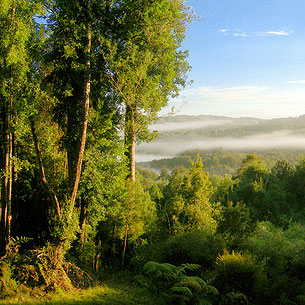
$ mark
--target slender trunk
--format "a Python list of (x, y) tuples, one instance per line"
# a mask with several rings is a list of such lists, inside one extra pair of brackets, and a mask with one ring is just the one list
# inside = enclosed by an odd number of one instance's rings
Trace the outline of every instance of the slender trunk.
[(76, 169), (71, 198), (70, 205), (69, 218), (71, 218), (75, 204), (76, 197), (80, 180), (81, 171), (84, 152), (85, 148), (87, 128), (88, 119), (89, 111), (90, 93), (91, 81), (90, 67), (91, 63), (90, 59), (91, 47), (91, 25), (89, 22), (88, 26), (87, 39), (88, 39), (87, 50), (87, 54), (86, 69), (85, 78), (84, 101), (84, 112), (82, 130), (78, 155), (78, 160), (76, 165)]
[(134, 183), (135, 181), (135, 156), (136, 136), (134, 131), (132, 131), (131, 139), (130, 150), (129, 149), (130, 157), (130, 178)]
[(82, 247), (86, 242), (87, 237), (86, 236), (86, 232), (87, 214), (87, 209), (85, 205), (84, 206), (84, 202), (82, 199), (81, 203), (81, 207), (80, 224), (81, 229), (80, 236), (80, 242)]
[(115, 246), (115, 235), (116, 231), (115, 233), (116, 228), (115, 224), (113, 224), (112, 233), (112, 237), (111, 242), (112, 240), (111, 253), (111, 254), (114, 259), (116, 247)]
[(129, 173), (128, 178), (132, 179), (130, 180), (134, 182), (135, 182), (135, 156), (136, 136), (136, 132), (134, 124), (134, 115), (132, 107), (127, 107), (125, 117), (125, 145), (127, 149), (126, 155), (128, 160)]
[(12, 145), (12, 134), (9, 130), (10, 119), (11, 119), (10, 113), (12, 98), (4, 109), (3, 132), (3, 155), (4, 159), (3, 166), (4, 173), (2, 179), (1, 205), (1, 232), (0, 251), (2, 252), (7, 250), (8, 243), (10, 238), (11, 214), (12, 185), (13, 174), (12, 171), (12, 157), (13, 152)]
[(9, 169), (10, 159), (9, 149), (10, 137), (8, 129), (8, 122), (9, 118), (8, 111), (8, 107), (4, 107), (3, 128), (3, 156), (4, 160), (3, 161), (3, 171), (4, 173), (2, 179), (1, 202), (1, 225), (0, 232), (1, 236), (0, 245), (0, 253), (5, 253), (7, 246), (7, 235), (8, 229), (7, 225), (8, 215), (9, 187), (10, 183), (10, 179), (9, 175), (10, 175)]
[(124, 268), (124, 264), (126, 251), (127, 244), (127, 240), (129, 228), (129, 224), (130, 210), (127, 215), (126, 224), (125, 231), (124, 242), (123, 246), (122, 261), (122, 268)]
[(36, 132), (35, 125), (33, 120), (30, 120), (31, 128), (31, 130), (34, 142), (36, 154), (37, 164), (38, 164), (40, 177), (43, 184), (55, 207), (56, 207), (58, 217), (61, 218), (61, 210), (59, 202), (55, 193), (50, 186), (46, 178), (44, 170), (42, 153), (38, 142), (38, 138)]
[[(11, 228), (11, 224), (12, 216), (11, 217), (12, 196), (13, 166), (13, 134), (11, 130), (12, 118), (11, 111), (12, 113), (13, 99), (13, 67), (11, 66), (9, 71), (10, 89), (10, 98), (6, 102), (4, 98), (3, 115), (3, 145), (2, 147), (3, 151), (2, 156), (4, 160), (3, 161), (2, 166), (4, 174), (2, 178), (1, 206), (0, 243), (0, 253), (5, 253), (7, 252), (10, 239)], [(15, 11), (15, 3), (13, 3), (12, 14), (12, 20), (13, 22)]]

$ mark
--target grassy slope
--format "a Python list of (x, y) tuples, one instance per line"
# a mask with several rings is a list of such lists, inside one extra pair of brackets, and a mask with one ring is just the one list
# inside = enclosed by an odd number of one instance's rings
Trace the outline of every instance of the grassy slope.
[(137, 287), (137, 285), (133, 283), (125, 276), (117, 275), (117, 278), (112, 277), (106, 280), (102, 285), (84, 290), (79, 290), (64, 292), (60, 292), (48, 294), (42, 292), (38, 290), (29, 292), (20, 292), (14, 297), (8, 298), (4, 300), (0, 300), (0, 305), (9, 304), (17, 305), (18, 304), (31, 304), (36, 305), (51, 304), (55, 305), (68, 304), (90, 305), (94, 304), (123, 305), (152, 305), (156, 304), (161, 305), (165, 303), (161, 299), (153, 295), (145, 288)]

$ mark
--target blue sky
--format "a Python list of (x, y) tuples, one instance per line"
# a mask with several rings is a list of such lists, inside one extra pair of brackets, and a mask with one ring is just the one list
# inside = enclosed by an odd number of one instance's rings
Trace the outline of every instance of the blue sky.
[(194, 81), (192, 85), (183, 90), (178, 98), (170, 102), (169, 107), (174, 106), (177, 114), (204, 114), (223, 115), (237, 117), (248, 116), (266, 118), (297, 116), (305, 114), (305, 0), (189, 0), (185, 3), (193, 7), (200, 18), (191, 24), (182, 48), (188, 49), (190, 54), (188, 60), (193, 69), (189, 74), (189, 79)]

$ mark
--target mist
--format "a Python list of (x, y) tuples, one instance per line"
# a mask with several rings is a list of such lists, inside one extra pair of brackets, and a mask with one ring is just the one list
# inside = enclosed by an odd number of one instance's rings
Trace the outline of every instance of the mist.
[(182, 130), (200, 129), (209, 127), (214, 126), (219, 126), (227, 124), (232, 125), (236, 125), (236, 123), (231, 120), (208, 120), (208, 121), (178, 122), (164, 123), (160, 123), (154, 124), (149, 127), (150, 130), (156, 130), (160, 132), (164, 132)]
[(187, 138), (176, 140), (156, 140), (150, 143), (144, 143), (137, 147), (136, 162), (145, 161), (150, 161), (154, 159), (158, 159), (174, 157), (178, 154), (188, 150), (198, 149), (203, 150), (214, 150), (218, 149), (240, 151), (278, 150), (283, 149), (305, 150), (305, 137), (298, 135), (292, 134), (291, 131), (283, 131), (279, 132), (267, 133), (247, 137), (225, 138), (210, 138), (206, 137), (198, 138)]

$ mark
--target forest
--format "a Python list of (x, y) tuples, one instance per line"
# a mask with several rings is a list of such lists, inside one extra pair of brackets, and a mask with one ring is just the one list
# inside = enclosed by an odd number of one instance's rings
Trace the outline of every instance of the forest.
[[(305, 160), (300, 151), (289, 154), (277, 152), (266, 154), (247, 153), (186, 151), (184, 163), (160, 164), (158, 172), (136, 165), (136, 144), (155, 140), (157, 133), (150, 128), (161, 109), (188, 84), (187, 75), (191, 68), (187, 61), (188, 52), (180, 49), (189, 24), (197, 18), (196, 13), (181, 0), (0, 0), (0, 137), (0, 304), (200, 304), (204, 305), (265, 304), (305, 304)], [(304, 118), (300, 116), (297, 129), (302, 131)]]

